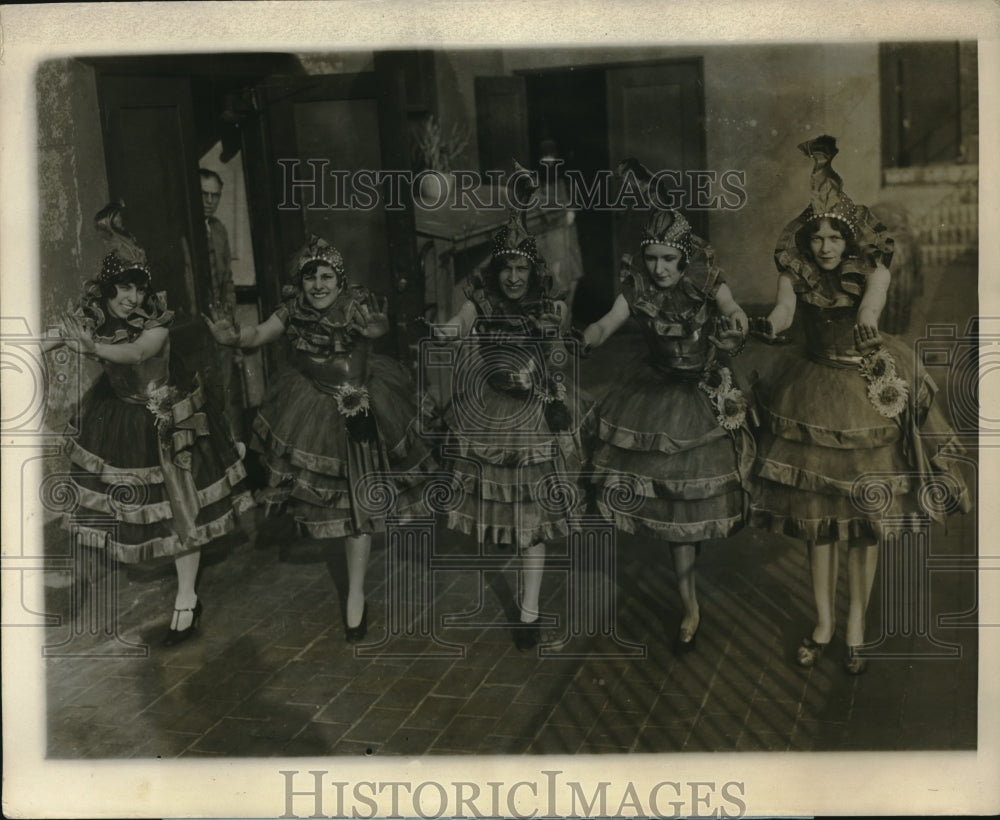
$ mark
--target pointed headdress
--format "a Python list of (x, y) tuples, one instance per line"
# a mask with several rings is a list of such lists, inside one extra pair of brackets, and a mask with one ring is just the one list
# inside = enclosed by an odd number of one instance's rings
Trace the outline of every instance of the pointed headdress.
[(790, 273), (809, 282), (815, 281), (819, 275), (817, 266), (801, 240), (800, 233), (809, 230), (812, 223), (822, 219), (834, 220), (846, 228), (857, 247), (857, 255), (846, 256), (842, 264), (842, 274), (868, 274), (880, 264), (888, 266), (892, 258), (893, 242), (885, 227), (866, 206), (857, 204), (844, 192), (843, 180), (832, 167), (832, 161), (838, 152), (835, 137), (823, 135), (796, 146), (802, 153), (813, 160), (813, 167), (810, 177), (810, 200), (804, 211), (786, 226), (779, 237), (775, 250), (775, 262), (779, 271)]
[(660, 244), (678, 249), (685, 255), (685, 259), (690, 259), (693, 251), (692, 227), (680, 211), (653, 208), (650, 185), (654, 175), (636, 158), (630, 157), (619, 163), (615, 170), (615, 174), (626, 179), (629, 185), (633, 179), (644, 205), (652, 210), (643, 228), (640, 246), (644, 247), (653, 244)]

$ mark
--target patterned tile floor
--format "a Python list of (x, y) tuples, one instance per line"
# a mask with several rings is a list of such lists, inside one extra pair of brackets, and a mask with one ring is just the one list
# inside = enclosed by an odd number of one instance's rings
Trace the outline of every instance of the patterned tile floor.
[[(835, 642), (813, 671), (800, 670), (788, 661), (809, 624), (808, 567), (797, 543), (751, 531), (702, 549), (699, 582), (704, 619), (696, 651), (676, 658), (669, 647), (680, 617), (662, 547), (633, 537), (620, 539), (614, 630), (618, 643), (598, 629), (559, 648), (569, 628), (566, 578), (550, 572), (542, 589), (551, 653), (517, 651), (505, 622), (513, 609), (516, 561), (487, 572), (448, 570), (435, 579), (434, 640), (411, 628), (411, 636), (363, 657), (344, 641), (340, 598), (345, 582), (340, 551), (283, 539), (281, 531), (271, 532), (285, 546), (233, 544), (224, 559), (206, 565), (200, 587), (206, 608), (200, 637), (169, 651), (157, 645), (173, 595), (170, 575), (151, 579), (119, 570), (121, 640), (149, 646), (147, 657), (128, 657), (131, 646), (84, 634), (61, 649), (96, 653), (90, 657), (52, 657), (48, 662), (49, 756), (63, 758), (360, 754), (649, 752), (745, 750), (964, 749), (975, 748), (977, 672), (975, 631), (961, 628), (933, 628), (933, 638), (960, 647), (960, 658), (878, 659), (860, 678), (847, 677), (838, 660), (844, 646)], [(940, 573), (929, 585), (935, 612), (962, 612), (975, 602), (974, 574)], [(386, 637), (386, 550), (375, 548), (371, 571), (369, 644)], [(444, 626), (441, 619), (469, 608), (480, 599), (485, 626)], [(883, 646), (894, 653), (935, 650), (916, 636), (899, 637)], [(963, 539), (964, 530), (949, 527), (948, 535), (934, 531), (934, 552), (944, 554)], [(871, 637), (887, 622), (878, 595), (872, 604)], [(402, 563), (393, 570), (402, 578), (424, 570)], [(68, 628), (52, 628), (50, 644), (57, 644)], [(435, 657), (456, 648), (456, 657)]]

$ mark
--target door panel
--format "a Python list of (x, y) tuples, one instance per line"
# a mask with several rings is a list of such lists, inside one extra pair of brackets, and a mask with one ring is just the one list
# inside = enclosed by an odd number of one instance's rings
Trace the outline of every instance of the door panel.
[[(348, 208), (342, 179), (359, 171), (410, 170), (405, 114), (403, 77), (398, 70), (386, 70), (374, 73), (316, 76), (260, 86), (258, 95), (264, 108), (267, 136), (265, 156), (268, 207), (264, 212), (276, 226), (274, 240), (265, 250), (271, 257), (267, 271), (261, 271), (263, 293), (271, 295), (271, 310), (281, 285), (287, 282), (287, 262), (310, 232), (324, 237), (342, 251), (350, 281), (370, 288), (388, 299), (393, 332), (389, 342), (402, 357), (408, 355), (415, 331), (413, 319), (422, 315), (423, 285), (416, 259), (416, 241), (409, 187), (402, 185), (402, 210), (386, 211), (388, 192), (384, 185), (375, 203), (359, 202)], [(310, 190), (300, 189), (289, 196), (290, 167), (297, 179), (316, 179), (319, 185)], [(283, 167), (278, 160), (293, 160), (294, 166)]]
[[(683, 172), (707, 168), (704, 134), (704, 102), (700, 60), (686, 60), (670, 63), (610, 69), (606, 72), (610, 157), (612, 166), (628, 156), (636, 157), (651, 170), (671, 169)], [(623, 253), (634, 252), (647, 214), (642, 211), (615, 215), (614, 240), (616, 261)], [(707, 212), (685, 209), (685, 213), (696, 233), (707, 239)]]
[(126, 225), (144, 244), (154, 275), (154, 286), (167, 291), (168, 306), (197, 316), (208, 298), (207, 276), (202, 267), (207, 258), (207, 238), (204, 231), (198, 182), (197, 157), (192, 153), (194, 132), (191, 105), (190, 85), (188, 79), (103, 76), (100, 83), (100, 94), (110, 192), (112, 199), (122, 199), (126, 206)]
[(207, 238), (204, 224), (195, 143), (190, 80), (186, 78), (102, 75), (98, 83), (109, 189), (112, 199), (121, 199), (126, 205), (126, 227), (137, 237), (146, 250), (152, 272), (154, 289), (166, 291), (168, 307), (177, 313), (170, 337), (173, 350), (182, 357), (189, 372), (199, 371), (208, 388), (216, 388), (214, 344), (200, 316), (207, 308), (210, 297)]
[[(329, 160), (329, 169), (377, 169), (382, 167), (379, 140), (377, 101), (370, 99), (352, 100), (325, 100), (293, 103), (293, 115), (298, 156)], [(314, 233), (333, 243), (343, 254), (349, 277), (353, 283), (362, 284), (382, 294), (388, 293), (392, 285), (390, 278), (387, 228), (382, 207), (341, 209), (313, 208), (303, 209), (302, 214), (305, 235)], [(344, 200), (344, 193), (331, 184), (327, 192), (328, 201)], [(350, 128), (331, 128), (330, 123), (350, 123)]]
[(475, 77), (475, 93), (477, 117), (477, 133), (480, 167), (481, 172), (492, 170), (510, 172), (512, 168), (511, 158), (515, 157), (523, 164), (530, 165), (531, 159), (528, 142), (527, 96), (524, 77)]

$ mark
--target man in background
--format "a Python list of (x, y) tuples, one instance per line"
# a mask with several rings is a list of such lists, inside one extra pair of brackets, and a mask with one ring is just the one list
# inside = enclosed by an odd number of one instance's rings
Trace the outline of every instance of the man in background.
[[(219, 315), (225, 315), (235, 318), (236, 297), (231, 268), (231, 253), (227, 231), (223, 223), (214, 216), (220, 203), (223, 185), (221, 177), (215, 172), (202, 167), (199, 172), (208, 243), (211, 281), (211, 303)], [(218, 346), (217, 350), (223, 409), (234, 439), (241, 444), (244, 438), (243, 421), (242, 353), (235, 348)]]

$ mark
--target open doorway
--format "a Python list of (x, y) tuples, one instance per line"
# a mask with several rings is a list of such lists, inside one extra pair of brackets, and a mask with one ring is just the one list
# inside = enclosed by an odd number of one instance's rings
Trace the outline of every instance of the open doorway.
[[(527, 155), (537, 165), (542, 139), (555, 140), (568, 171), (577, 171), (588, 186), (599, 172), (607, 174), (623, 159), (634, 156), (652, 169), (675, 171), (682, 176), (706, 167), (703, 71), (700, 57), (674, 60), (517, 70), (514, 74), (476, 78), (476, 106), (480, 161), (485, 168), (502, 167), (506, 157)], [(584, 275), (578, 286), (574, 320), (579, 323), (591, 321), (609, 309), (619, 289), (618, 262), (624, 253), (634, 252), (645, 217), (643, 211), (615, 212), (590, 208), (577, 213)], [(697, 234), (709, 240), (707, 210), (690, 207), (684, 211)]]
[[(206, 218), (206, 228), (209, 238), (210, 268), (215, 263), (217, 240), (213, 240), (213, 231), (225, 237), (226, 259), (223, 263), (231, 276), (235, 293), (234, 319), (242, 326), (253, 326), (264, 319), (253, 249), (250, 209), (240, 127), (253, 107), (248, 88), (259, 77), (225, 76), (221, 77), (209, 75), (192, 83), (192, 105), (194, 116), (194, 134), (199, 170), (215, 174), (221, 187), (212, 215), (215, 221), (211, 227)], [(264, 357), (261, 350), (241, 351), (229, 377), (235, 405), (244, 409), (242, 414), (250, 416), (263, 399), (266, 388)], [(245, 434), (249, 427), (248, 417), (241, 425)]]
[[(571, 169), (579, 172), (585, 180), (593, 179), (599, 170), (610, 168), (605, 73), (604, 69), (582, 70), (566, 69), (525, 74), (529, 142), (532, 161), (537, 168), (541, 156), (540, 147), (543, 140), (554, 140), (565, 163), (563, 170)], [(601, 317), (615, 297), (614, 281), (616, 274), (612, 247), (612, 213), (584, 208), (575, 214), (584, 274), (578, 286), (574, 307), (574, 321), (585, 325)]]

